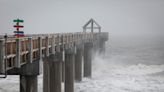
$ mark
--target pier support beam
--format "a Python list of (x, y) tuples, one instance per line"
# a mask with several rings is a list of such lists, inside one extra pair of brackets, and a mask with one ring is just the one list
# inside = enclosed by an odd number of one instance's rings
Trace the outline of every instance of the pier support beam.
[(69, 48), (70, 49), (66, 49), (65, 52), (65, 92), (74, 92), (74, 50)]
[(99, 43), (97, 39), (93, 42), (93, 49), (95, 55), (98, 51), (99, 53)]
[(62, 59), (61, 57), (62, 63), (62, 82), (65, 82), (65, 61), (64, 63), (65, 59), (65, 55), (64, 46), (62, 46), (60, 52), (61, 54), (62, 52)]
[(49, 61), (48, 60), (44, 60), (43, 65), (43, 92), (50, 92), (50, 88), (49, 84), (50, 80), (49, 75), (50, 70), (49, 69)]
[(93, 43), (89, 42), (87, 43), (85, 43), (84, 46), (84, 77), (90, 77), (91, 79), (92, 73), (92, 53)]
[(28, 76), (26, 75), (20, 75), (20, 92), (38, 92), (38, 88), (37, 81), (38, 83), (37, 75)]
[(82, 49), (83, 51), (82, 47), (80, 48), (81, 47), (77, 47), (76, 51), (75, 60), (75, 80), (78, 81), (82, 81), (82, 51), (83, 53)]
[(61, 56), (62, 54), (58, 52), (54, 53), (56, 54), (51, 54), (50, 56), (45, 59), (44, 64), (44, 70), (43, 81), (44, 79), (43, 84), (44, 87), (43, 88), (44, 91), (42, 92), (61, 92), (61, 88), (62, 76), (61, 77), (62, 73), (61, 75), (62, 71), (61, 69), (62, 67), (62, 62), (61, 58), (63, 56)]
[(5, 54), (5, 41), (4, 40), (0, 40), (0, 49), (1, 47), (0, 52), (0, 74), (3, 73), (5, 73), (5, 62), (4, 58)]
[(104, 39), (100, 39), (99, 46), (99, 52), (100, 54), (104, 54), (105, 52), (105, 40)]
[(61, 54), (60, 53), (56, 53), (55, 57), (52, 55), (48, 58), (51, 59), (49, 62), (50, 67), (49, 65), (50, 71), (50, 92), (61, 92), (61, 88), (62, 76), (61, 77), (62, 73), (61, 75), (62, 71), (61, 70), (62, 66), (62, 62), (59, 57), (61, 57)]
[(27, 63), (26, 65), (22, 65), (21, 68), (17, 69), (18, 68), (8, 71), (8, 74), (15, 75), (20, 75), (20, 92), (38, 92), (38, 80), (37, 76), (40, 74), (39, 71), (40, 66), (40, 62), (38, 62), (40, 60), (35, 61), (31, 62), (33, 63)]
[(62, 82), (65, 82), (65, 62), (62, 62)]

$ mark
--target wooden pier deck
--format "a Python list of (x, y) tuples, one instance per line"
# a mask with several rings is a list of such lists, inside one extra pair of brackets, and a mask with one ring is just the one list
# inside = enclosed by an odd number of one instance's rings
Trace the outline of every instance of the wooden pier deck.
[[(72, 33), (54, 34), (45, 34), (29, 35), (25, 37), (21, 38), (20, 39), (20, 66), (25, 64), (29, 62), (32, 62), (38, 59), (44, 58), (44, 57), (57, 51), (57, 46), (64, 47), (66, 48), (68, 46), (74, 46), (77, 44), (87, 42), (93, 42), (99, 39), (99, 34), (100, 35), (101, 35), (100, 37), (106, 39), (106, 41), (108, 37), (108, 33), (104, 32), (100, 33), (82, 33), (78, 32), (80, 33)], [(17, 61), (16, 60), (17, 49), (16, 42), (16, 38), (11, 37), (10, 39), (9, 37), (5, 43), (5, 39), (0, 39), (1, 46), (0, 47), (2, 47), (0, 51), (1, 59), (0, 57), (1, 65), (0, 63), (1, 68), (5, 67), (4, 66), (4, 63), (6, 60), (7, 64), (7, 70), (9, 70), (19, 65), (15, 65)], [(0, 69), (2, 70), (0, 71), (4, 71), (4, 69)], [(5, 48), (5, 44), (6, 42), (6, 46)], [(28, 59), (32, 58), (31, 59), (31, 60)], [(5, 50), (6, 47), (6, 52)], [(30, 55), (31, 54), (33, 55)]]

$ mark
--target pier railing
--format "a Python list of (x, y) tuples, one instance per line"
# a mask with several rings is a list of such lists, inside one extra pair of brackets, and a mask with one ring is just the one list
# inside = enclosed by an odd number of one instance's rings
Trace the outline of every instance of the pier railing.
[(99, 39), (99, 37), (103, 38), (107, 40), (108, 36), (108, 33), (104, 32), (98, 33), (93, 32), (95, 33), (88, 32), (90, 33), (82, 32), (77, 32), (79, 33), (75, 33), (49, 34), (40, 34), (28, 35), (25, 37), (18, 39), (17, 39), (13, 37), (9, 37), (5, 42), (5, 39), (0, 39), (0, 73), (2, 73), (4, 72), (5, 62), (6, 64), (6, 68), (7, 70), (11, 69), (15, 67), (21, 67), (21, 65), (23, 65), (27, 63), (31, 63), (37, 59), (41, 59), (51, 54), (51, 53), (55, 53), (56, 50), (57, 52), (57, 46), (63, 45), (63, 47), (66, 47), (67, 45), (72, 46), (78, 43), (88, 42), (92, 42), (95, 40)]

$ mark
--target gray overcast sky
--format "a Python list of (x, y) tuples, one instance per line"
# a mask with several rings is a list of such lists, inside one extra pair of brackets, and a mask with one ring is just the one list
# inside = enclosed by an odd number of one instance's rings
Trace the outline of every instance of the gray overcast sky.
[(111, 35), (115, 35), (134, 36), (134, 35), (141, 36), (145, 36), (149, 35), (154, 36), (160, 36), (158, 35), (164, 36), (164, 0), (0, 0), (0, 33), (2, 34), (6, 33), (13, 34), (14, 29), (12, 26), (15, 24), (11, 21), (14, 19), (19, 18), (26, 20), (24, 24), (22, 24), (26, 27), (22, 30), (29, 34), (34, 33), (46, 33), (69, 32), (77, 32), (82, 31), (82, 27), (90, 18), (94, 18), (102, 27), (103, 31), (108, 31)]

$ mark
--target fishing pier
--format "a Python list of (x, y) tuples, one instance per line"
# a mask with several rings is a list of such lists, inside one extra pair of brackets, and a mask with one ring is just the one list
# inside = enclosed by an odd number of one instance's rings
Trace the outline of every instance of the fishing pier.
[[(77, 81), (82, 81), (82, 78), (85, 77), (91, 78), (92, 76), (92, 54), (96, 51), (102, 54), (105, 50), (105, 43), (108, 39), (108, 33), (106, 32), (101, 32), (101, 28), (99, 24), (91, 18), (83, 27), (83, 32), (67, 33), (45, 34), (39, 34), (27, 35), (24, 37), (19, 38), (19, 39), (14, 37), (2, 38), (0, 40), (0, 76), (6, 79), (7, 75), (19, 75), (20, 77), (20, 92), (38, 92), (38, 88), (37, 87), (38, 81), (37, 76), (43, 73), (43, 92), (61, 92), (61, 83), (64, 82), (64, 86), (65, 92), (74, 92), (74, 82)], [(99, 30), (96, 33), (95, 30)], [(90, 30), (92, 31), (87, 31)]]

